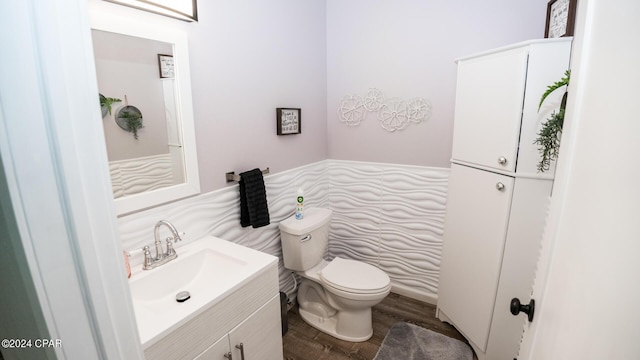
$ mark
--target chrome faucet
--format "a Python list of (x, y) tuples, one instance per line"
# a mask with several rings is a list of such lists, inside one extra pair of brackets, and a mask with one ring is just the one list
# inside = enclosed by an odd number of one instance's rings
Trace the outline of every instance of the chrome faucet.
[[(144, 255), (143, 270), (149, 270), (162, 265), (176, 258), (177, 254), (172, 244), (182, 240), (179, 235), (175, 227), (169, 222), (165, 220), (160, 220), (155, 224), (154, 231), (154, 236), (156, 252), (156, 256), (152, 258), (149, 246), (144, 246), (143, 249)], [(163, 225), (168, 227), (173, 237), (166, 237), (166, 253), (163, 249), (162, 242), (159, 235), (161, 226)]]

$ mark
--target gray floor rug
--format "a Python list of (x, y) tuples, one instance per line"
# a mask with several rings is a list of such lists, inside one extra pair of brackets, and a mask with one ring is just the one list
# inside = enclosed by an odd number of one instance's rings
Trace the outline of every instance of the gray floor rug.
[(404, 322), (398, 322), (391, 327), (374, 359), (377, 360), (472, 360), (473, 356), (471, 348), (463, 342), (415, 325)]

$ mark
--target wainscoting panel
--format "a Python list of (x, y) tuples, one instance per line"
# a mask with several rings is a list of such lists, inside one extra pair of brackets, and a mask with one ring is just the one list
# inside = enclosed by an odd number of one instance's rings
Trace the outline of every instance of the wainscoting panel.
[[(391, 277), (394, 292), (434, 304), (436, 299), (449, 169), (333, 160), (326, 160), (286, 171), (265, 176), (265, 180), (271, 224), (257, 229), (241, 227), (239, 223), (239, 193), (237, 184), (215, 191), (121, 217), (118, 220), (123, 248), (133, 252), (131, 266), (140, 266), (142, 259), (141, 247), (153, 244), (153, 229), (156, 222), (163, 219), (172, 222), (181, 233), (185, 243), (207, 235), (212, 235), (279, 257), (280, 290), (289, 292), (295, 287), (290, 271), (284, 269), (278, 223), (294, 214), (297, 189), (301, 187), (305, 192), (305, 207), (327, 207), (333, 210), (328, 253), (329, 260), (336, 256), (363, 261), (378, 266)], [(180, 242), (175, 247), (180, 254)]]
[(382, 184), (383, 189), (381, 219), (381, 267), (385, 269), (393, 281), (397, 292), (403, 294), (418, 293), (421, 300), (434, 300), (437, 293), (440, 256), (442, 247), (447, 188), (448, 172), (441, 169), (418, 168), (390, 166), (385, 171)]
[(439, 265), (442, 244), (447, 188), (449, 169), (342, 161), (332, 160), (329, 166), (329, 203), (334, 212), (329, 249), (330, 257), (337, 256), (364, 261), (379, 267), (390, 276), (395, 292), (424, 301), (435, 303), (437, 296)]
[(122, 196), (131, 195), (165, 187), (175, 184), (172, 168), (172, 164), (171, 153), (109, 162), (114, 197), (118, 198)]
[[(239, 193), (237, 184), (215, 191), (118, 218), (121, 240), (125, 249), (133, 252), (131, 259), (131, 266), (141, 266), (143, 254), (139, 250), (145, 245), (153, 245), (153, 230), (156, 222), (163, 219), (172, 222), (181, 234), (184, 243), (198, 239), (206, 235), (211, 235), (255, 249), (279, 257), (280, 290), (287, 291), (293, 289), (294, 283), (290, 272), (283, 267), (281, 246), (278, 226), (279, 222), (294, 214), (298, 187), (305, 189), (305, 206), (316, 207), (327, 207), (327, 187), (323, 180), (327, 169), (327, 162), (323, 161), (265, 177), (265, 184), (270, 215), (270, 225), (255, 229), (250, 227), (244, 228), (240, 227)], [(181, 243), (176, 243), (176, 250), (179, 255)]]
[(380, 240), (381, 180), (384, 172), (380, 165), (373, 164), (337, 161), (333, 160), (330, 164), (328, 173), (329, 193), (329, 203), (333, 213), (330, 230), (329, 253), (330, 259), (336, 256), (363, 261), (379, 266), (380, 254)]

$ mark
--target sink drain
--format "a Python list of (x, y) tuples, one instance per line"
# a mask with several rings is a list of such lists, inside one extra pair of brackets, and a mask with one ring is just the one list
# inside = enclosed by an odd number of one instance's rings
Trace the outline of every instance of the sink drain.
[(187, 291), (180, 291), (176, 296), (176, 301), (180, 303), (184, 302), (190, 299), (190, 293)]

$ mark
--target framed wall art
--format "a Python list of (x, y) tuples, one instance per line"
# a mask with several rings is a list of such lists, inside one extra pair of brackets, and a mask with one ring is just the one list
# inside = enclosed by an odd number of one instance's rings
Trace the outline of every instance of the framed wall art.
[(301, 108), (276, 108), (277, 131), (277, 135), (282, 135), (301, 134)]
[(568, 36), (573, 36), (575, 21), (575, 17), (577, 4), (577, 0), (552, 0), (548, 2), (545, 32), (545, 38), (554, 38)]
[(158, 54), (159, 72), (161, 78), (174, 78), (175, 74), (174, 65), (174, 59), (172, 55)]

